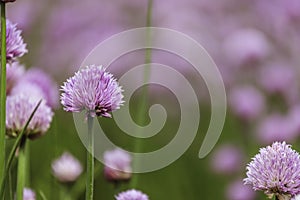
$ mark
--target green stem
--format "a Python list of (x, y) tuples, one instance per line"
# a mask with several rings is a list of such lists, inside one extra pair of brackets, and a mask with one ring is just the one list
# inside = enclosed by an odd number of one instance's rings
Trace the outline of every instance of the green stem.
[(27, 137), (25, 135), (22, 139), (19, 149), (18, 164), (17, 184), (17, 200), (23, 200), (23, 190), (25, 186), (26, 176), (26, 141)]
[(24, 136), (28, 126), (33, 117), (36, 112), (42, 101), (41, 99), (37, 104), (30, 116), (26, 123), (21, 132), (18, 136), (9, 154), (6, 165), (4, 175), (1, 180), (0, 189), (0, 199), (4, 199), (3, 198), (5, 187), (5, 183), (10, 170), (13, 159), (14, 159), (17, 148), (19, 147), (24, 137), (27, 137), (25, 136)]
[[(146, 121), (145, 113), (146, 113), (148, 105), (148, 87), (143, 87), (141, 102), (139, 105), (138, 114), (138, 123), (142, 125), (144, 125)], [(150, 79), (150, 75), (151, 71), (150, 65), (152, 58), (152, 50), (151, 48), (147, 48), (145, 54), (145, 63), (144, 74), (144, 78), (143, 83), (148, 83)], [(152, 16), (153, 0), (148, 0), (147, 11), (146, 27), (151, 27), (152, 25)], [(142, 139), (138, 138), (136, 138), (134, 142), (134, 147), (133, 151), (137, 153), (142, 151)], [(138, 184), (138, 177), (136, 174), (132, 179), (130, 183), (130, 188), (135, 188)], [(150, 46), (151, 40), (151, 35), (150, 28), (147, 33), (147, 45)], [(139, 161), (135, 160), (134, 159), (133, 168), (134, 169), (138, 168), (139, 164)]]
[(87, 161), (87, 170), (86, 189), (86, 200), (93, 200), (93, 196), (94, 178), (94, 135), (92, 129), (93, 131), (93, 116), (92, 118), (89, 114), (88, 117), (88, 142)]
[(0, 99), (0, 105), (1, 103), (0, 110), (0, 174), (1, 180), (4, 176), (5, 162), (5, 137), (6, 127), (5, 123), (6, 119), (6, 4), (3, 2), (1, 2), (1, 85), (0, 94), (1, 92)]

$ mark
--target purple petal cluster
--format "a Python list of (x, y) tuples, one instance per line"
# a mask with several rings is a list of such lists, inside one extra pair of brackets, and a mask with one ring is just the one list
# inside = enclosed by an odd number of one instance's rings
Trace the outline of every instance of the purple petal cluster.
[(58, 106), (59, 95), (58, 88), (57, 84), (55, 83), (49, 75), (42, 70), (37, 68), (32, 68), (28, 70), (24, 76), (21, 81), (21, 84), (26, 83), (30, 83), (37, 86), (41, 89), (43, 95), (48, 105), (53, 108), (57, 108)]
[(62, 156), (55, 160), (52, 164), (52, 168), (53, 174), (59, 181), (64, 182), (72, 182), (76, 180), (82, 172), (82, 166), (78, 160), (69, 153), (65, 152)]
[[(35, 98), (32, 98), (27, 95), (20, 94), (20, 95), (7, 96), (6, 107), (6, 127), (7, 135), (11, 137), (16, 137), (22, 130), (38, 102)], [(45, 133), (48, 129), (52, 120), (53, 113), (50, 108), (43, 101), (39, 107), (28, 126), (25, 134), (30, 138), (35, 138)]]
[(130, 179), (131, 177), (131, 170), (132, 172), (131, 165), (132, 157), (126, 152), (122, 150), (117, 148), (117, 149), (109, 151), (104, 152), (104, 163), (105, 165), (104, 170), (104, 174), (105, 178), (109, 181), (125, 181)]
[(245, 184), (253, 185), (252, 186), (254, 190), (259, 190), (263, 191), (267, 194), (274, 194), (282, 196), (282, 195), (293, 196), (300, 193), (300, 157), (299, 153), (292, 149), (291, 150), (291, 145), (289, 145), (284, 142), (275, 142), (270, 146), (264, 147), (266, 148), (261, 148), (259, 152), (247, 166), (247, 178), (244, 179)]
[(61, 103), (64, 107), (64, 110), (70, 112), (80, 112), (86, 110), (88, 114), (93, 117), (98, 116), (111, 117), (110, 112), (120, 108), (123, 102), (122, 90), (117, 81), (113, 76), (113, 75), (105, 71), (105, 69), (101, 66), (90, 65), (77, 72), (75, 75), (67, 80), (62, 87)]
[(28, 188), (24, 188), (23, 193), (23, 200), (36, 200), (36, 195), (34, 191)]
[(25, 44), (21, 35), (21, 30), (17, 29), (17, 25), (7, 20), (6, 24), (7, 28), (6, 37), (6, 56), (8, 61), (11, 61), (17, 58), (22, 56), (26, 53), (28, 52)]
[(115, 200), (149, 200), (148, 196), (145, 194), (137, 190), (131, 189), (133, 190), (129, 190), (124, 192), (119, 193), (115, 198), (117, 199)]
[(9, 95), (13, 87), (14, 87), (24, 74), (25, 73), (25, 69), (23, 65), (19, 64), (18, 62), (14, 62), (10, 64), (7, 64), (6, 71), (6, 91), (7, 95)]

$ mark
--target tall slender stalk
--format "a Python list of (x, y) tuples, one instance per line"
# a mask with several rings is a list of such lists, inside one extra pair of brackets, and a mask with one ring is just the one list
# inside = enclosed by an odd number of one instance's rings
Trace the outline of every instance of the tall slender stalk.
[(25, 186), (26, 180), (26, 141), (27, 137), (25, 136), (24, 136), (21, 141), (19, 149), (18, 164), (17, 184), (17, 200), (23, 200), (23, 190)]
[[(148, 87), (144, 87), (142, 93), (141, 103), (139, 104), (138, 115), (138, 123), (143, 124), (145, 124), (146, 120), (145, 114), (147, 110), (148, 102)], [(151, 48), (147, 48), (145, 54), (145, 64), (143, 82), (145, 83), (149, 82), (151, 70), (150, 68), (150, 64), (152, 59), (152, 50)], [(153, 0), (148, 0), (147, 10), (146, 27), (151, 27), (152, 25), (152, 14)], [(140, 152), (142, 149), (142, 139), (140, 138), (136, 138), (134, 142), (134, 152)], [(132, 179), (130, 185), (133, 189), (137, 186), (138, 182), (138, 177), (136, 174)], [(147, 45), (150, 46), (151, 40), (151, 35), (150, 28), (147, 33)], [(133, 162), (134, 167), (132, 168), (138, 168), (139, 162), (138, 160), (134, 160), (134, 164)]]
[(4, 176), (5, 162), (5, 133), (6, 109), (6, 6), (5, 2), (1, 2), (1, 74), (0, 103), (0, 154), (0, 174), (1, 180)]
[(87, 169), (86, 188), (86, 200), (93, 200), (93, 196), (94, 180), (94, 143), (93, 124), (93, 116), (92, 118), (89, 114), (88, 116), (88, 142), (87, 161)]

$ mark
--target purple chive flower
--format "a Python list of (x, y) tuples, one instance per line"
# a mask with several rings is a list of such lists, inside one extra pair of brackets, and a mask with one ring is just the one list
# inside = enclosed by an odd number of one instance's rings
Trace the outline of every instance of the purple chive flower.
[(76, 180), (80, 175), (82, 172), (82, 166), (78, 160), (69, 153), (65, 152), (62, 156), (55, 160), (52, 164), (52, 168), (53, 174), (59, 181), (64, 182), (72, 182)]
[(130, 155), (126, 152), (118, 148), (110, 151), (106, 151), (104, 154), (104, 165), (105, 163), (104, 171), (104, 175), (107, 180), (110, 181), (116, 182), (121, 181), (126, 181), (130, 179), (131, 177), (131, 170), (132, 172), (131, 166), (131, 162), (132, 160)]
[(12, 89), (18, 82), (21, 78), (25, 72), (25, 69), (23, 65), (20, 65), (18, 62), (14, 62), (10, 64), (7, 64), (6, 70), (6, 91), (7, 95), (9, 95)]
[(279, 93), (285, 95), (289, 90), (290, 88), (295, 89), (294, 86), (297, 85), (296, 69), (291, 66), (288, 64), (274, 63), (263, 67), (260, 73), (259, 80), (259, 81), (263, 88), (269, 93)]
[(263, 111), (265, 107), (265, 100), (261, 92), (255, 88), (251, 86), (240, 86), (238, 87), (233, 89), (230, 93), (229, 98), (229, 102), (232, 109), (235, 114), (239, 117), (244, 120), (252, 120), (258, 117)]
[(258, 126), (257, 135), (257, 136), (260, 141), (261, 142), (265, 144), (271, 143), (275, 141), (292, 141), (296, 138), (298, 133), (297, 134), (296, 126), (293, 120), (291, 120), (289, 116), (284, 116), (280, 114), (275, 113), (268, 116), (264, 119), (261, 122)]
[(53, 81), (51, 77), (42, 70), (37, 68), (30, 68), (25, 74), (21, 81), (22, 83), (27, 82), (37, 85), (41, 90), (46, 101), (49, 106), (53, 108), (57, 108), (58, 106), (59, 95), (58, 88), (57, 84)]
[(242, 165), (243, 157), (243, 155), (240, 149), (232, 145), (225, 145), (221, 147), (214, 153), (214, 154), (212, 158), (212, 169), (216, 172), (224, 174), (231, 174), (240, 170)]
[(23, 193), (23, 200), (36, 200), (36, 195), (34, 191), (28, 188), (24, 188)]
[(124, 192), (119, 193), (116, 197), (115, 195), (116, 200), (149, 200), (148, 196), (145, 194), (137, 190), (131, 189), (133, 190), (128, 190)]
[(291, 199), (294, 200), (300, 200), (300, 195), (298, 195), (293, 198)]
[(113, 78), (113, 75), (105, 71), (105, 69), (101, 66), (90, 65), (84, 68), (79, 71), (72, 77), (67, 80), (62, 87), (61, 103), (64, 107), (64, 110), (70, 112), (79, 112), (85, 110), (87, 111), (87, 114), (93, 117), (98, 116), (107, 117), (111, 117), (111, 114), (109, 112), (119, 109), (123, 102), (122, 90), (115, 78)]
[(270, 47), (269, 49), (269, 44), (264, 34), (258, 30), (252, 29), (244, 29), (236, 31), (232, 34), (225, 40), (224, 45), (224, 49), (227, 54), (227, 58), (234, 64), (237, 65), (241, 65), (257, 61), (259, 61), (267, 56), (269, 53)]
[(226, 194), (228, 200), (254, 200), (255, 198), (255, 193), (251, 188), (249, 185), (244, 185), (242, 180), (237, 180), (231, 183), (230, 184), (227, 189)]
[[(26, 95), (21, 94), (19, 95), (7, 96), (6, 109), (6, 127), (7, 135), (11, 137), (16, 137), (22, 130), (38, 102), (39, 101)], [(25, 134), (30, 138), (35, 138), (44, 134), (48, 129), (52, 120), (53, 114), (50, 107), (48, 107), (43, 101), (39, 107), (28, 126)]]
[(254, 190), (259, 190), (263, 191), (268, 195), (276, 195), (279, 199), (283, 199), (289, 197), (288, 199), (300, 193), (300, 157), (299, 153), (292, 149), (291, 150), (291, 145), (286, 144), (286, 142), (276, 142), (269, 146), (260, 149), (259, 154), (257, 154), (247, 166), (247, 178), (244, 179), (245, 184), (253, 185), (252, 186)]
[(43, 99), (46, 103), (46, 99), (45, 95), (42, 90), (38, 85), (28, 82), (22, 81), (18, 81), (18, 82), (15, 86), (11, 91), (11, 95), (20, 95), (29, 96), (28, 91), (30, 91), (30, 98), (35, 100), (38, 101), (41, 99)]
[(10, 61), (14, 60), (14, 59), (22, 56), (26, 53), (28, 52), (26, 48), (26, 44), (23, 41), (23, 39), (21, 35), (21, 30), (18, 30), (16, 24), (14, 24), (8, 20), (6, 22), (7, 29), (6, 36), (6, 56), (8, 61)]

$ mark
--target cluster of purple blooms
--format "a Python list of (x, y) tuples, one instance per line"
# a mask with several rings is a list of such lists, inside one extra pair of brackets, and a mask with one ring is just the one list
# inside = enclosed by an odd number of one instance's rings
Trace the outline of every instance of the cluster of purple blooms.
[(269, 146), (260, 149), (259, 154), (257, 154), (247, 166), (247, 178), (244, 179), (245, 184), (253, 185), (252, 186), (254, 190), (259, 190), (263, 191), (268, 195), (275, 195), (279, 199), (290, 199), (294, 197), (298, 194), (300, 194), (300, 157), (299, 153), (292, 149), (291, 150), (291, 145), (289, 145), (284, 142), (276, 142)]
[(6, 125), (7, 135), (10, 137), (17, 137), (22, 130), (34, 109), (39, 101), (42, 100), (42, 102), (33, 118), (29, 124), (25, 133), (28, 137), (33, 139), (42, 135), (49, 129), (53, 114), (52, 109), (58, 107), (58, 93), (57, 86), (50, 76), (40, 69), (31, 69), (26, 71), (24, 66), (19, 63), (18, 59), (26, 53), (27, 53), (27, 49), (22, 37), (21, 32), (17, 27), (17, 25), (7, 20), (7, 32), (6, 36), (7, 44), (7, 58), (8, 62), (6, 67), (7, 69), (7, 86), (6, 91), (7, 95), (6, 106)]

